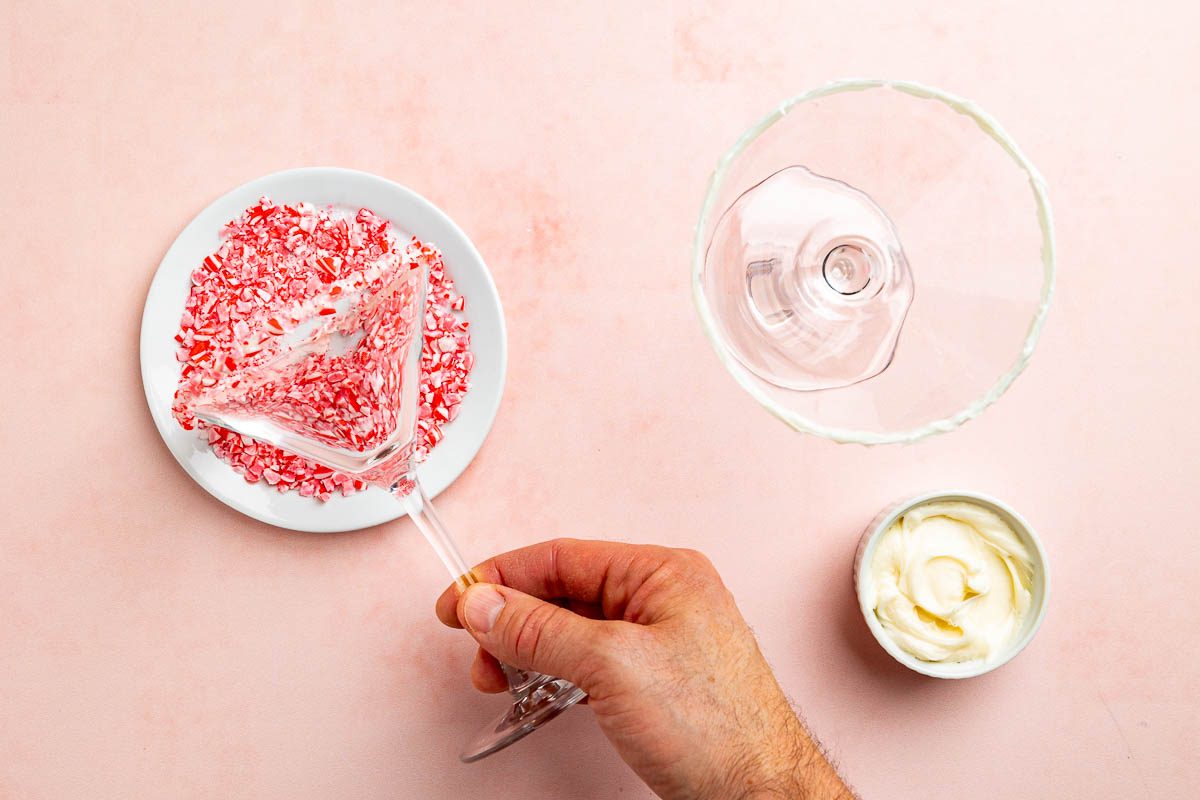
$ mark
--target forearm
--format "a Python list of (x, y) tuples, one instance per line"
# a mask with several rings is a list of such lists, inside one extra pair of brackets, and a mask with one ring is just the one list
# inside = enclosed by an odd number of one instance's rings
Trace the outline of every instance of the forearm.
[(855, 795), (842, 779), (819, 744), (799, 719), (796, 719), (795, 730), (793, 737), (795, 755), (790, 770), (785, 771), (782, 787), (756, 795), (750, 794), (750, 798), (788, 798), (794, 800), (854, 800)]
[(784, 699), (782, 705), (773, 715), (775, 730), (745, 757), (739, 768), (735, 769), (723, 796), (749, 800), (852, 800), (856, 797), (839, 775), (819, 744)]

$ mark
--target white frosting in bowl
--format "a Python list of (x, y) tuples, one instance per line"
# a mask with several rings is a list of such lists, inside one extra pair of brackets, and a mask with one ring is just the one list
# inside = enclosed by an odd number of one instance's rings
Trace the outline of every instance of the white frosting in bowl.
[(989, 661), (1006, 652), (1020, 631), (1031, 606), (1034, 560), (1024, 541), (1000, 515), (977, 504), (960, 500), (927, 502), (903, 512), (882, 533), (866, 568), (868, 601), (885, 632), (905, 652), (926, 662)]

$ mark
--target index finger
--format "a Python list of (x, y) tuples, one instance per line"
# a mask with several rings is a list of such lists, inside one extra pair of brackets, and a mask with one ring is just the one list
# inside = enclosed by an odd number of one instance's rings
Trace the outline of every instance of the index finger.
[[(670, 559), (672, 551), (666, 547), (591, 540), (555, 539), (498, 555), (478, 565), (473, 571), (481, 581), (501, 584), (543, 599), (563, 598), (600, 606), (608, 619), (620, 618), (633, 592)], [(438, 618), (447, 626), (461, 627), (456, 614), (458, 592), (455, 586), (449, 586), (439, 598), (436, 606)]]

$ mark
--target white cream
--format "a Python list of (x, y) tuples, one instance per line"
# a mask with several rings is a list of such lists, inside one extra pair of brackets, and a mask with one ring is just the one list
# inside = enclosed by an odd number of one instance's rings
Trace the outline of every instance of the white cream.
[(904, 513), (881, 535), (870, 563), (870, 601), (881, 624), (898, 646), (919, 659), (934, 662), (960, 662), (995, 658), (1018, 633), (1030, 606), (1033, 564), (1029, 550), (1012, 528), (995, 512), (972, 503), (958, 501), (926, 503)]

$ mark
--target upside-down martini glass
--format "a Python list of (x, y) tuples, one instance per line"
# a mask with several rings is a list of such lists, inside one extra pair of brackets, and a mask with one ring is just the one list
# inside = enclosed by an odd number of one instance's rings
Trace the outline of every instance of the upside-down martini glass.
[(708, 188), (695, 237), (692, 274), (694, 297), (703, 325), (724, 365), (744, 389), (792, 428), (838, 441), (866, 444), (910, 442), (953, 429), (980, 414), (1006, 390), (1030, 360), (1047, 312), (1054, 283), (1054, 243), (1050, 208), (1042, 178), (1001, 125), (971, 102), (936, 89), (904, 81), (846, 80), (807, 91), (779, 105), (745, 133), (719, 161)]
[[(259, 333), (268, 346), (260, 358), (193, 391), (186, 401), (193, 414), (210, 424), (224, 427), (361, 479), (392, 492), (435, 551), (461, 592), (477, 581), (421, 487), (412, 458), (416, 439), (427, 269), (424, 261), (398, 256), (384, 264), (375, 278), (364, 286), (335, 283), (310, 305), (306, 318), (290, 326), (284, 323)], [(502, 665), (513, 704), (493, 723), (471, 740), (461, 754), (462, 761), (475, 761), (512, 744), (584, 698), (586, 693), (567, 681)], [(325, 377), (334, 371), (360, 376), (331, 394)]]

